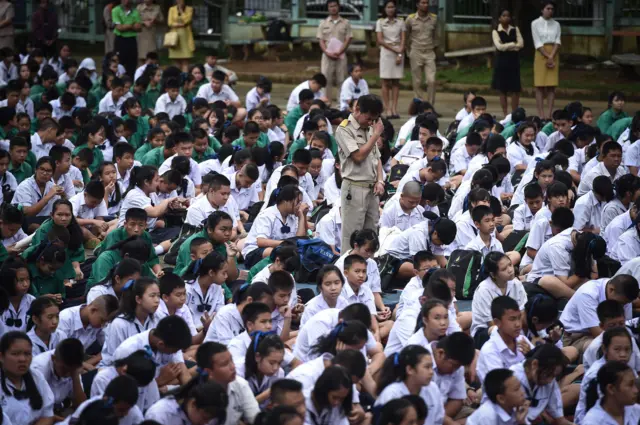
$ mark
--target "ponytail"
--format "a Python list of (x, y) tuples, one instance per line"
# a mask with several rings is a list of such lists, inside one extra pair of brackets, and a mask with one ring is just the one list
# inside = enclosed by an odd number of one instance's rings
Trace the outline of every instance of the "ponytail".
[(318, 355), (325, 353), (336, 355), (336, 345), (338, 341), (340, 341), (347, 345), (353, 346), (366, 343), (368, 336), (366, 326), (360, 322), (351, 320), (339, 323), (329, 334), (319, 338), (316, 344), (312, 346), (311, 353)]
[(602, 399), (606, 398), (606, 390), (607, 386), (612, 384), (614, 385), (618, 382), (620, 375), (631, 368), (625, 363), (614, 361), (610, 361), (603, 365), (598, 372), (596, 378), (589, 383), (586, 392), (585, 414), (587, 412), (595, 405), (599, 398), (598, 388), (602, 394)]
[(408, 345), (398, 352), (386, 358), (383, 365), (382, 369), (377, 381), (377, 389), (379, 396), (385, 388), (392, 383), (404, 381), (407, 377), (406, 372), (406, 367), (411, 367), (415, 369), (420, 362), (423, 356), (430, 355), (429, 351), (424, 347), (417, 345)]
[(157, 168), (155, 166), (147, 165), (143, 165), (141, 166), (136, 166), (132, 168), (130, 178), (129, 185), (124, 195), (125, 198), (130, 191), (136, 187), (140, 188), (148, 181), (152, 181), (155, 176), (158, 172)]

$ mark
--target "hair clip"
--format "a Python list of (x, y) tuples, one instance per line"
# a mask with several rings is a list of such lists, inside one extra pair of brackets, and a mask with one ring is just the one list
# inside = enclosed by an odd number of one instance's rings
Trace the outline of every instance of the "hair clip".
[(108, 397), (105, 401), (105, 406), (106, 408), (110, 408), (113, 407), (114, 402), (114, 398), (112, 397)]
[(207, 379), (209, 375), (208, 374), (205, 370), (199, 367), (197, 367), (196, 371), (199, 377)]
[(341, 322), (336, 325), (336, 326), (331, 332), (331, 336), (336, 337), (339, 335), (346, 326), (345, 322)]
[(397, 351), (394, 356), (394, 364), (395, 366), (399, 366), (399, 359), (400, 355)]
[(261, 337), (265, 337), (277, 333), (274, 331), (269, 331), (265, 332), (261, 331), (253, 331), (250, 336), (255, 339), (254, 340), (254, 352), (257, 352), (258, 347), (259, 343)]
[(131, 279), (127, 281), (123, 287), (122, 290), (123, 291), (129, 290), (134, 284), (135, 282), (135, 280)]
[(247, 289), (250, 285), (250, 283), (245, 283), (240, 286), (239, 291), (243, 291)]
[(193, 267), (193, 273), (196, 274), (197, 274), (202, 264), (203, 260), (201, 258), (197, 260), (196, 260)]

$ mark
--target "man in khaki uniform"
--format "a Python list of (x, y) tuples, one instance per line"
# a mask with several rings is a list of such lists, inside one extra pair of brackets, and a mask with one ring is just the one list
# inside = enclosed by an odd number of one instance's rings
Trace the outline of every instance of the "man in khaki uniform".
[(414, 92), (416, 97), (422, 99), (425, 97), (421, 87), (422, 83), (422, 75), (424, 74), (426, 78), (427, 90), (427, 99), (433, 106), (435, 102), (436, 55), (434, 51), (438, 46), (437, 25), (437, 15), (428, 12), (429, 0), (417, 0), (417, 12), (408, 16), (405, 22), (406, 30), (406, 35), (412, 75)]
[[(316, 37), (319, 41), (320, 47), (323, 53), (321, 61), (321, 71), (327, 79), (326, 96), (332, 102), (332, 89), (335, 83), (338, 93), (341, 85), (347, 77), (347, 62), (346, 51), (352, 39), (352, 34), (351, 25), (349, 21), (339, 15), (340, 6), (338, 0), (329, 0), (327, 4), (329, 15), (326, 19), (321, 22), (318, 28)], [(336, 47), (329, 45), (333, 43)]]
[(342, 247), (346, 251), (350, 245), (350, 237), (355, 230), (370, 229), (377, 229), (379, 218), (379, 196), (383, 194), (385, 189), (383, 178), (382, 165), (377, 143), (383, 133), (384, 127), (379, 117), (383, 109), (382, 99), (374, 95), (364, 95), (359, 98), (353, 113), (339, 125), (335, 133), (340, 160), (342, 177), (341, 193)]

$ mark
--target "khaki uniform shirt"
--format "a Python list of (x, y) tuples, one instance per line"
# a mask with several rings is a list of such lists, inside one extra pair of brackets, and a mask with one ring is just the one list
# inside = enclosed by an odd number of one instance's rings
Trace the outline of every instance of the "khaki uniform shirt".
[(321, 22), (317, 30), (316, 38), (328, 42), (331, 38), (335, 38), (344, 43), (348, 38), (352, 38), (352, 31), (350, 22), (347, 19), (340, 17), (335, 22), (331, 20), (331, 16)]
[(426, 52), (434, 50), (438, 46), (437, 21), (437, 14), (429, 13), (426, 17), (421, 17), (416, 13), (409, 15), (405, 22), (408, 44), (412, 52)]
[(336, 131), (335, 136), (338, 146), (338, 152), (340, 159), (342, 177), (352, 181), (367, 183), (375, 183), (377, 180), (377, 167), (381, 155), (376, 144), (365, 160), (360, 163), (356, 163), (349, 155), (358, 150), (362, 146), (370, 139), (373, 133), (373, 128), (364, 129), (358, 123), (352, 113), (348, 119), (343, 120)]

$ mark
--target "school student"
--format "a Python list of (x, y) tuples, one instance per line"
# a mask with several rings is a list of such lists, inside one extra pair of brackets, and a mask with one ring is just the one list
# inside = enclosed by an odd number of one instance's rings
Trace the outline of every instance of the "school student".
[(187, 292), (184, 280), (179, 276), (173, 273), (164, 273), (159, 280), (159, 285), (161, 301), (155, 314), (160, 319), (167, 316), (177, 316), (182, 318), (189, 328), (194, 345), (198, 345), (204, 340), (204, 336), (207, 331), (206, 323), (203, 331), (198, 334), (190, 309), (186, 306)]
[(35, 297), (28, 293), (30, 289), (30, 274), (26, 264), (21, 259), (10, 257), (4, 262), (0, 268), (0, 287), (5, 290), (2, 294), (3, 297), (8, 297), (8, 300), (3, 301), (2, 326), (6, 331), (16, 330), (25, 332), (27, 328), (27, 316)]
[(608, 224), (612, 222), (615, 218), (629, 210), (634, 202), (640, 197), (640, 178), (631, 174), (627, 174), (615, 180), (614, 184), (615, 192), (615, 198), (606, 204), (602, 211), (601, 225), (603, 230), (606, 231)]
[[(95, 119), (84, 126), (80, 135), (78, 138), (76, 147), (73, 151), (73, 156), (76, 157), (85, 149), (92, 153), (92, 160), (88, 165), (88, 170), (93, 174), (97, 171), (101, 163), (105, 160), (103, 152), (102, 152), (106, 145), (105, 133), (108, 125), (107, 121)], [(73, 163), (79, 168), (77, 164)]]
[(80, 376), (85, 354), (83, 345), (80, 341), (74, 338), (70, 338), (62, 341), (57, 345), (55, 349), (38, 355), (33, 357), (31, 365), (31, 369), (41, 373), (45, 378), (49, 385), (54, 395), (54, 411), (60, 416), (63, 409), (63, 404), (68, 398), (71, 402), (71, 407), (75, 409), (87, 398), (83, 389)]
[(304, 326), (307, 321), (317, 313), (325, 309), (332, 308), (342, 309), (349, 305), (349, 302), (341, 295), (345, 282), (343, 275), (340, 269), (334, 265), (325, 265), (319, 270), (317, 278), (317, 289), (318, 295), (305, 304), (305, 309), (301, 319), (300, 326)]
[(244, 365), (240, 365), (238, 373), (246, 379), (255, 397), (259, 404), (266, 406), (270, 397), (270, 388), (273, 382), (284, 377), (284, 372), (280, 366), (284, 358), (285, 348), (283, 342), (277, 334), (257, 332), (252, 335), (252, 340), (246, 353)]
[(471, 132), (467, 136), (463, 147), (452, 151), (450, 159), (450, 172), (454, 175), (459, 175), (464, 176), (467, 172), (470, 162), (477, 154), (483, 142), (482, 137), (478, 132)]
[(594, 338), (598, 336), (602, 331), (597, 313), (597, 307), (604, 300), (614, 300), (624, 306), (626, 320), (631, 319), (631, 304), (638, 296), (638, 288), (637, 281), (633, 276), (622, 274), (610, 279), (606, 278), (589, 281), (578, 288), (565, 307), (560, 317), (565, 329), (563, 342), (565, 346), (574, 346), (582, 354)]
[(424, 347), (417, 345), (408, 345), (400, 351), (387, 358), (378, 379), (377, 385), (378, 395), (374, 406), (379, 408), (394, 399), (399, 399), (408, 394), (417, 395), (423, 399), (427, 407), (428, 415), (425, 424), (437, 424), (443, 422), (445, 414), (443, 405), (438, 387), (433, 380), (433, 359), (430, 352)]
[(106, 333), (106, 337), (102, 349), (102, 364), (108, 366), (113, 362), (113, 354), (123, 341), (131, 336), (156, 327), (160, 319), (156, 312), (161, 301), (159, 286), (154, 278), (142, 277), (134, 281), (128, 281), (122, 289), (123, 295), (117, 312)]
[(98, 113), (111, 113), (120, 116), (122, 107), (125, 100), (124, 96), (125, 92), (124, 87), (124, 81), (116, 76), (111, 82), (111, 90), (100, 100), (98, 108)]
[(54, 420), (54, 396), (44, 376), (38, 371), (29, 369), (32, 361), (32, 343), (25, 333), (17, 331), (9, 331), (3, 335), (0, 341), (0, 356), (1, 364), (0, 393), (3, 399), (2, 411), (4, 416), (13, 424), (52, 424)]
[(155, 105), (154, 112), (156, 113), (165, 112), (169, 115), (169, 119), (173, 119), (174, 116), (179, 115), (184, 115), (187, 108), (187, 104), (184, 98), (179, 93), (179, 83), (177, 79), (173, 78), (169, 78), (164, 85), (165, 93), (158, 98)]
[(218, 210), (226, 212), (232, 217), (234, 230), (243, 224), (240, 221), (239, 208), (237, 202), (231, 195), (231, 183), (227, 177), (218, 173), (211, 179), (207, 193), (192, 204), (187, 208), (186, 223), (197, 227), (202, 226), (211, 213)]
[(142, 268), (141, 274), (146, 277), (156, 277), (149, 264), (149, 254), (150, 246), (142, 237), (134, 236), (117, 243), (101, 253), (93, 264), (91, 274), (87, 282), (87, 288), (89, 289), (108, 277), (112, 269), (119, 263), (126, 258), (131, 258), (137, 260), (140, 264)]
[[(202, 177), (199, 168), (198, 163), (192, 159), (193, 145), (193, 139), (189, 133), (183, 132), (178, 132), (172, 136), (175, 144), (174, 150), (175, 154), (165, 159), (159, 167), (158, 170), (159, 174), (162, 175), (172, 168), (173, 162), (176, 157), (186, 157), (190, 165), (189, 169), (188, 176), (195, 186), (196, 189), (200, 188), (202, 181)], [(166, 140), (165, 142), (165, 148), (166, 146)]]
[(480, 405), (480, 406), (472, 415), (468, 417), (466, 423), (469, 425), (478, 425), (499, 423), (507, 425), (520, 425), (528, 423), (527, 417), (529, 408), (520, 380), (515, 376), (513, 371), (501, 368), (495, 369), (488, 373), (483, 384), (483, 388), (488, 400)]
[[(272, 330), (272, 325), (271, 314), (273, 310), (269, 307), (273, 304), (273, 294), (268, 294), (260, 301), (255, 301), (247, 305), (243, 310), (242, 315), (243, 323), (245, 330), (234, 337), (230, 341), (227, 345), (235, 363), (241, 362), (245, 355), (251, 340), (250, 335), (255, 332), (268, 332)], [(269, 304), (261, 302), (267, 301)]]
[(60, 341), (66, 339), (66, 335), (58, 328), (60, 309), (58, 305), (54, 299), (46, 297), (39, 297), (34, 300), (30, 307), (29, 314), (34, 325), (27, 333), (32, 342), (33, 348), (33, 355), (34, 357), (45, 352), (55, 349)]
[(506, 143), (503, 137), (499, 134), (495, 134), (490, 136), (480, 149), (478, 153), (469, 163), (468, 170), (463, 177), (463, 181), (467, 180), (472, 178), (474, 173), (484, 165), (489, 163), (492, 158), (496, 155), (506, 156)]
[(142, 269), (139, 261), (132, 258), (125, 258), (110, 270), (110, 271), (106, 278), (90, 288), (87, 294), (87, 302), (89, 303), (101, 295), (112, 295), (119, 299), (122, 298), (124, 286), (131, 280), (135, 281), (140, 278)]
[[(447, 303), (451, 300), (449, 296), (446, 300), (442, 300), (435, 298), (428, 298), (421, 307), (417, 318), (417, 322), (420, 327), (407, 339), (401, 345), (405, 347), (411, 345), (419, 345), (426, 348), (432, 342), (437, 341), (446, 335), (449, 330), (449, 316)], [(390, 353), (392, 350), (386, 350)]]
[(440, 181), (446, 174), (446, 165), (444, 160), (437, 159), (426, 163), (423, 167), (412, 170), (408, 170), (407, 172), (399, 182), (397, 186), (397, 191), (402, 191), (405, 185), (409, 182), (413, 181), (423, 185)]
[(472, 99), (471, 104), (471, 113), (461, 120), (458, 125), (457, 132), (460, 133), (463, 129), (468, 127), (473, 124), (476, 119), (486, 111), (487, 105), (486, 101), (483, 97), (477, 96)]
[(117, 347), (112, 356), (112, 363), (124, 358), (139, 350), (146, 350), (156, 365), (156, 380), (159, 388), (170, 383), (177, 382), (184, 386), (189, 380), (190, 375), (184, 363), (182, 351), (190, 347), (192, 338), (187, 325), (182, 318), (175, 316), (167, 316), (160, 320), (154, 329), (146, 330), (134, 334), (126, 339)]
[(608, 104), (608, 109), (601, 114), (597, 122), (597, 126), (601, 131), (603, 133), (608, 133), (609, 129), (613, 123), (620, 119), (627, 118), (628, 116), (623, 110), (625, 103), (625, 94), (619, 91), (614, 91), (609, 95)]
[(378, 334), (377, 313), (373, 294), (370, 288), (364, 284), (367, 277), (367, 263), (365, 259), (359, 255), (355, 254), (350, 254), (345, 257), (343, 265), (344, 269), (343, 273), (346, 281), (342, 288), (341, 295), (348, 304), (361, 303), (367, 305), (371, 313), (375, 331), (374, 333), (379, 338)]
[(509, 296), (502, 295), (492, 300), (491, 308), (492, 321), (495, 325), (488, 340), (481, 347), (477, 365), (478, 377), (482, 383), (491, 370), (503, 368), (507, 369), (524, 361), (526, 354), (534, 347), (531, 343), (521, 332), (522, 328), (521, 309), (517, 302)]
[(531, 230), (531, 225), (536, 213), (543, 207), (543, 192), (541, 186), (536, 182), (525, 186), (524, 193), (525, 203), (517, 207), (514, 212), (513, 221), (513, 227), (514, 231)]
[(104, 200), (104, 196), (105, 189), (101, 182), (97, 181), (91, 181), (85, 187), (84, 191), (76, 195), (69, 200), (73, 208), (73, 212), (76, 219), (82, 230), (84, 238), (89, 248), (96, 247), (105, 236), (105, 232), (109, 229), (109, 224), (104, 219), (108, 214), (106, 203)]
[(212, 316), (224, 306), (225, 302), (224, 292), (221, 286), (228, 279), (228, 267), (227, 258), (217, 252), (212, 251), (203, 259), (196, 261), (197, 277), (194, 281), (188, 283), (186, 304), (191, 312), (194, 322), (198, 324), (203, 323), (207, 327), (211, 322)]
[(487, 275), (486, 279), (479, 284), (474, 295), (472, 305), (472, 317), (471, 334), (476, 340), (477, 346), (481, 347), (488, 335), (495, 331), (494, 316), (492, 312), (492, 303), (497, 297), (506, 296), (515, 300), (518, 305), (518, 311), (523, 311), (527, 302), (527, 295), (521, 282), (515, 278), (514, 266), (508, 256), (499, 252), (491, 252), (485, 257), (483, 265), (484, 270)]
[(333, 204), (331, 208), (316, 224), (316, 232), (318, 237), (330, 247), (334, 255), (340, 256), (342, 248), (342, 219), (341, 214), (340, 197)]
[(610, 141), (604, 143), (602, 147), (602, 154), (603, 160), (582, 176), (579, 185), (577, 194), (580, 196), (584, 195), (593, 189), (595, 179), (599, 176), (606, 176), (612, 183), (627, 173), (626, 168), (621, 166), (622, 160), (622, 147), (616, 142)]
[(352, 382), (350, 377), (350, 373), (340, 366), (330, 366), (324, 370), (316, 382), (312, 391), (306, 402), (307, 411), (306, 412), (305, 424), (323, 423), (344, 424), (348, 423), (347, 418), (351, 413), (352, 409)]
[(637, 222), (637, 209), (635, 212), (636, 218), (632, 223), (630, 228), (620, 235), (619, 238), (610, 251), (611, 258), (618, 261), (623, 265), (640, 255), (640, 228)]
[[(496, 228), (494, 215), (492, 209), (484, 205), (479, 205), (471, 210), (471, 215), (477, 234), (470, 242), (465, 245), (464, 249), (481, 252), (483, 259), (491, 252), (498, 252), (503, 253), (502, 245), (494, 235)], [(512, 259), (513, 264), (518, 264), (520, 260), (519, 254), (515, 252), (511, 252), (506, 255)]]

